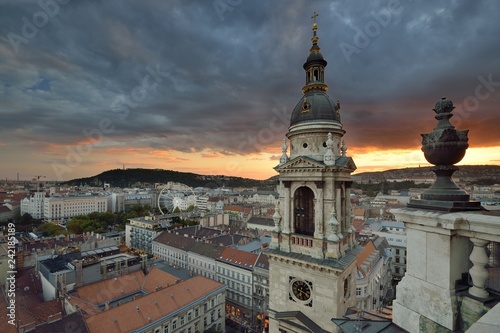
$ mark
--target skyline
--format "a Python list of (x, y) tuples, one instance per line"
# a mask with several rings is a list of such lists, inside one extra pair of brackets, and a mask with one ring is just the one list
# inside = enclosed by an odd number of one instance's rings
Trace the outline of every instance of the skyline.
[(325, 75), (330, 97), (341, 102), (341, 116), (348, 150), (360, 172), (429, 165), (420, 150), (421, 134), (430, 132), (437, 124), (432, 109), (441, 96), (450, 98), (456, 106), (451, 122), (459, 129), (469, 129), (469, 148), (461, 164), (500, 164), (500, 113), (496, 110), (500, 97), (500, 45), (497, 40), (500, 24), (496, 19), (500, 4), (494, 1), (457, 3), (442, 1), (424, 4), (414, 1), (381, 1), (360, 4), (354, 1), (310, 2), (299, 1), (275, 2), (234, 0), (146, 2), (118, 1), (75, 2), (71, 1), (19, 2), (0, 0), (0, 97), (0, 154), (2, 158), (0, 179), (29, 179), (43, 174), (47, 180), (67, 180), (95, 175), (107, 170), (121, 168), (157, 168), (211, 175), (219, 174), (264, 180), (276, 174), (273, 169), (278, 163), (291, 112), (300, 98), (305, 75), (302, 66), (309, 52), (313, 11), (317, 13), (319, 45), (328, 64)]

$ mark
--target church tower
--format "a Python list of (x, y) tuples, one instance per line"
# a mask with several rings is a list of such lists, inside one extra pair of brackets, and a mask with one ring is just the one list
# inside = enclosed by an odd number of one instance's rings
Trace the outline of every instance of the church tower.
[[(281, 160), (275, 169), (279, 174), (279, 199), (274, 216), (275, 227), (272, 233), (272, 240), (268, 253), (270, 264), (270, 293), (269, 300), (270, 332), (336, 332), (337, 328), (330, 319), (343, 316), (348, 308), (355, 305), (356, 257), (357, 250), (351, 221), (353, 217), (350, 199), (351, 174), (356, 168), (352, 159), (346, 155), (347, 148), (342, 138), (345, 133), (340, 118), (340, 102), (334, 102), (327, 93), (329, 87), (325, 82), (325, 69), (327, 62), (323, 57), (318, 42), (316, 16), (314, 12), (312, 45), (303, 67), (305, 71), (305, 84), (302, 89), (302, 96), (292, 112), (289, 130), (283, 143)], [(286, 154), (289, 147), (291, 155)]]

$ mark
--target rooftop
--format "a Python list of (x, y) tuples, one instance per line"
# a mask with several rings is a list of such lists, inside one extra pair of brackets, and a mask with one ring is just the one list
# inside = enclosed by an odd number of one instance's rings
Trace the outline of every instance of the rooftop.
[(88, 318), (86, 320), (90, 332), (122, 333), (131, 331), (142, 327), (152, 323), (213, 292), (225, 288), (223, 284), (217, 282), (201, 276), (197, 276), (189, 280), (180, 282), (171, 286), (149, 294), (103, 312)]
[(251, 253), (235, 249), (230, 248), (226, 248), (221, 254), (217, 260), (223, 262), (246, 269), (252, 269), (257, 261), (258, 254)]

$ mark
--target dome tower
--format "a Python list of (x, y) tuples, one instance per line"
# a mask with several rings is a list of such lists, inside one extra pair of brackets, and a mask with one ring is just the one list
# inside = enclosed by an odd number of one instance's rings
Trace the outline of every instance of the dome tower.
[(333, 153), (338, 157), (341, 153), (341, 139), (345, 132), (340, 121), (340, 105), (339, 101), (336, 102), (327, 94), (328, 86), (325, 82), (325, 69), (327, 62), (323, 57), (318, 42), (316, 16), (316, 12), (313, 16), (314, 22), (312, 28), (313, 32), (312, 43), (307, 59), (303, 66), (306, 73), (305, 84), (302, 89), (303, 95), (293, 110), (291, 117), (289, 131), (287, 137), (290, 141), (291, 153), (291, 158), (302, 155), (310, 157), (316, 160), (322, 161), (323, 157), (327, 150), (326, 142), (328, 133), (332, 133), (332, 145)]
[[(272, 240), (267, 252), (269, 260), (270, 292), (269, 301), (270, 333), (297, 331), (296, 325), (303, 328), (299, 331), (337, 331), (330, 318), (343, 316), (348, 308), (356, 303), (356, 262), (357, 245), (352, 224), (353, 213), (350, 200), (351, 174), (356, 168), (352, 158), (346, 156), (346, 147), (342, 140), (344, 133), (340, 120), (339, 103), (332, 100), (327, 93), (328, 87), (324, 80), (324, 71), (327, 64), (318, 45), (316, 13), (314, 13), (312, 46), (303, 68), (307, 75), (302, 91), (303, 95), (292, 112), (288, 134), (289, 146), (284, 140), (279, 165), (274, 168), (279, 174), (279, 198), (273, 218), (275, 225), (272, 235)], [(289, 157), (286, 151), (291, 148)]]

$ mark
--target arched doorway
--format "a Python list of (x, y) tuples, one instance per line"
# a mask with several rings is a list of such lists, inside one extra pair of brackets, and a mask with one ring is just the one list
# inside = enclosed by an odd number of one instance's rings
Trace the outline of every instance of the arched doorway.
[(304, 235), (313, 236), (314, 234), (314, 194), (312, 190), (307, 187), (303, 186), (298, 188), (295, 192), (294, 197), (294, 223), (295, 233)]

